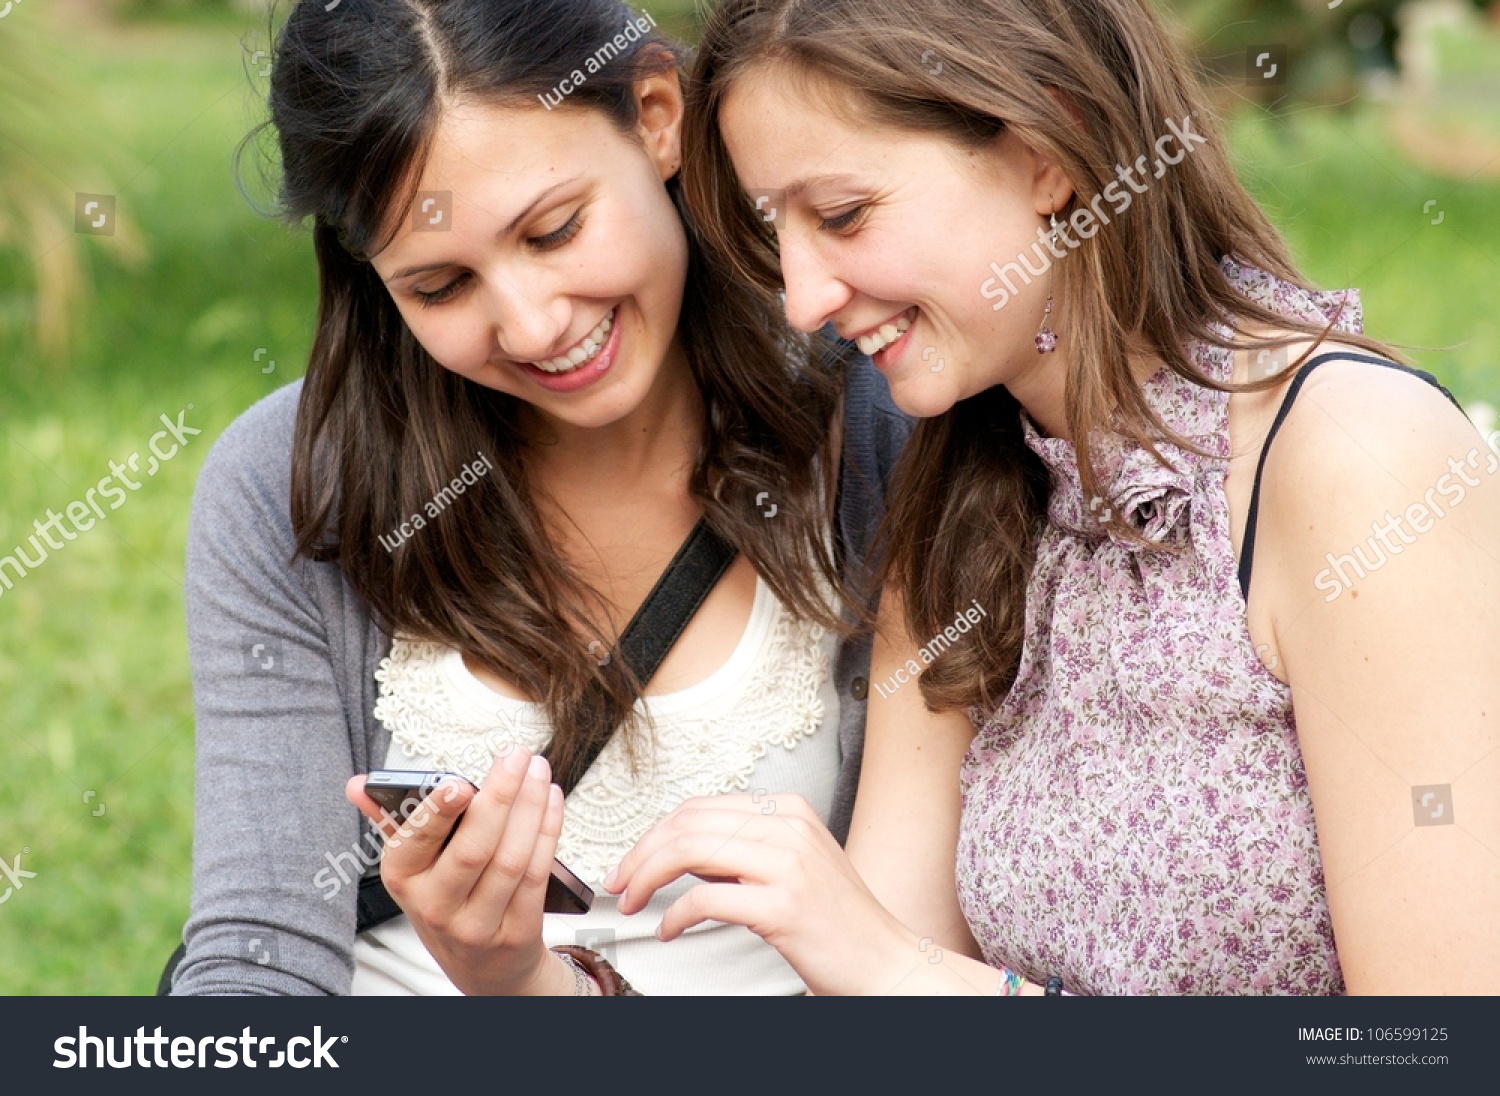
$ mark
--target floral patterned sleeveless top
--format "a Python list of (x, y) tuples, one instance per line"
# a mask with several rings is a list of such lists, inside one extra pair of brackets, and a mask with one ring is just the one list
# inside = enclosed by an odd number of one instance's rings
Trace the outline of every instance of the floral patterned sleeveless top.
[[(1171, 470), (1130, 441), (1112, 437), (1096, 458), (1107, 502), (1084, 498), (1072, 442), (1042, 436), (1025, 421), (1026, 442), (1053, 474), (1049, 512), (1027, 593), (1026, 634), (1016, 682), (994, 713), (972, 712), (978, 730), (962, 768), (962, 821), (956, 873), (960, 902), (985, 959), (1039, 981), (1058, 974), (1069, 991), (1088, 994), (1336, 994), (1344, 991), (1289, 688), (1265, 669), (1250, 638), (1231, 540), (1226, 498), (1228, 397), (1162, 369), (1144, 384), (1145, 397), (1162, 420), (1213, 456), (1161, 445)], [(1356, 332), (1362, 329), (1358, 293), (1310, 293), (1227, 258), (1221, 265), (1241, 293), (1286, 316)], [(1231, 380), (1231, 352), (1195, 343), (1189, 356), (1203, 376)], [(1116, 537), (1096, 519), (1110, 505), (1146, 540), (1142, 546)]]

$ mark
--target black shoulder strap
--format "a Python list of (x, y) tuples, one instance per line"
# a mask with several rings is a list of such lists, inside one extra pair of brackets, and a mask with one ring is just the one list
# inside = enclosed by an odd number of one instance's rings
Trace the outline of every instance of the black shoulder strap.
[(714, 531), (704, 517), (697, 524), (627, 625), (620, 638), (620, 655), (643, 687), (649, 682), (676, 641), (736, 557), (738, 551)]
[[(618, 653), (643, 687), (649, 682), (678, 638), (736, 557), (738, 551), (711, 528), (706, 518), (701, 518), (621, 634)], [(362, 932), (402, 914), (377, 874), (361, 880), (357, 902), (357, 932)], [(574, 771), (581, 775), (592, 765), (608, 740), (599, 740)], [(558, 779), (565, 795), (571, 791), (577, 780)]]
[(1329, 361), (1338, 360), (1352, 360), (1399, 370), (1417, 377), (1436, 387), (1462, 412), (1462, 407), (1455, 398), (1432, 374), (1381, 358), (1344, 352), (1331, 352), (1313, 358), (1300, 367), (1289, 388), (1263, 445), (1258, 464), (1248, 513), (1238, 571), (1238, 577), (1243, 596), (1247, 602), (1253, 565), (1262, 476), (1271, 445), (1282, 426), (1308, 377), (1315, 368)]

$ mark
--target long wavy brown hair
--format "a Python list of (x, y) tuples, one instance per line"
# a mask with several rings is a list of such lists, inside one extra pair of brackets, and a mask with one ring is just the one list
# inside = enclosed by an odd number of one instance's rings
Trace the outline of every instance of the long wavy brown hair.
[[(1086, 497), (1100, 495), (1088, 443), (1095, 430), (1114, 430), (1159, 455), (1159, 440), (1198, 451), (1153, 415), (1128, 364), (1132, 353), (1153, 354), (1183, 378), (1223, 391), (1260, 390), (1279, 383), (1277, 375), (1237, 387), (1200, 375), (1188, 358), (1188, 341), (1251, 349), (1283, 347), (1294, 339), (1253, 339), (1246, 331), (1261, 324), (1321, 339), (1331, 329), (1293, 322), (1236, 293), (1218, 263), (1229, 254), (1304, 288), (1283, 240), (1237, 180), (1210, 107), (1185, 56), (1142, 0), (726, 0), (712, 11), (692, 69), (685, 186), (689, 203), (714, 244), (735, 258), (742, 277), (760, 286), (780, 284), (775, 239), (742, 193), (716, 124), (727, 91), (752, 67), (770, 66), (857, 123), (944, 136), (967, 150), (980, 147), (1008, 128), (1038, 155), (1060, 166), (1076, 190), (1058, 221), (1089, 204), (1167, 130), (1166, 123), (1186, 119), (1209, 141), (1151, 185), (1122, 215), (1055, 266), (1054, 291), (1072, 349), (1065, 403)], [(884, 578), (900, 590), (912, 635), (936, 635), (975, 597), (990, 610), (964, 643), (950, 648), (920, 675), (920, 687), (930, 709), (996, 706), (1014, 682), (1023, 642), (1027, 580), (1045, 515), (1050, 481), (1044, 465), (1024, 444), (1018, 403), (998, 385), (916, 426), (893, 487), (887, 516)], [(1391, 350), (1368, 338), (1341, 334), (1342, 340), (1391, 357)], [(1115, 516), (1110, 522), (1127, 538), (1137, 534)], [(1213, 329), (1218, 323), (1233, 332), (1227, 341)]]
[[(514, 398), (459, 377), (435, 362), (415, 339), (368, 260), (410, 198), (444, 101), (461, 96), (530, 108), (624, 29), (635, 13), (613, 0), (345, 0), (334, 13), (315, 3), (296, 4), (277, 39), (269, 111), (281, 153), (281, 207), (293, 223), (311, 219), (321, 285), (317, 328), (298, 413), (292, 467), (292, 515), (300, 554), (336, 562), (385, 632), (455, 646), (543, 703), (553, 726), (552, 764), (559, 780), (575, 779), (590, 747), (627, 725), (642, 687), (618, 657), (601, 666), (573, 626), (608, 637), (603, 598), (569, 569), (548, 537), (532, 486)], [(842, 627), (825, 591), (840, 588), (828, 532), (832, 501), (830, 428), (842, 385), (824, 349), (788, 330), (775, 295), (737, 280), (700, 237), (673, 180), (667, 186), (688, 230), (690, 258), (679, 330), (705, 410), (689, 489), (714, 529), (744, 554), (781, 600), (802, 617)], [(574, 90), (565, 109), (601, 110), (627, 136), (637, 122), (633, 81), (681, 65), (681, 48), (649, 32)], [(494, 467), (434, 518), (425, 506), (482, 453)], [(426, 527), (392, 553), (379, 540), (416, 512), (426, 514)], [(779, 518), (769, 523), (752, 501), (763, 491), (776, 499)]]

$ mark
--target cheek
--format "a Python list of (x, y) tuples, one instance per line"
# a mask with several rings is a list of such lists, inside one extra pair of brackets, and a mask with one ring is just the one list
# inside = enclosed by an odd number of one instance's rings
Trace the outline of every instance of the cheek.
[(456, 303), (424, 310), (416, 306), (402, 308), (403, 317), (416, 340), (439, 365), (461, 375), (472, 376), (486, 364), (495, 349), (488, 338), (488, 328), (483, 318), (467, 305)]
[(593, 269), (593, 277), (606, 283), (617, 292), (627, 292), (646, 297), (674, 296), (678, 294), (686, 273), (688, 247), (684, 227), (665, 191), (655, 184), (657, 193), (630, 210), (618, 209), (611, 212), (605, 231), (586, 261)]
[[(1017, 224), (996, 227), (995, 231), (973, 234), (951, 255), (952, 265), (948, 273), (953, 320), (975, 344), (992, 352), (997, 348), (1029, 343), (1040, 319), (1044, 303), (1055, 276), (1052, 266), (1059, 262), (1043, 246), (1040, 257), (1032, 249), (1037, 243), (1033, 222), (1023, 219)], [(1019, 277), (1016, 273), (1018, 262), (1029, 271), (1042, 270), (1040, 276)], [(998, 282), (995, 269), (1007, 269), (1007, 281)], [(1002, 297), (996, 295), (1006, 284), (1017, 290)]]

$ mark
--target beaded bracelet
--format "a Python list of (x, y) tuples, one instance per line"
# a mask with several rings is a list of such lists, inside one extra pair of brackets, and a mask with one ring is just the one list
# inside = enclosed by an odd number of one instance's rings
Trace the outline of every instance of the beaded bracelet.
[(575, 982), (574, 996), (586, 997), (594, 995), (593, 990), (595, 984), (592, 978), (580, 962), (570, 955), (565, 953), (554, 951), (555, 955), (566, 965), (574, 976)]
[(1025, 983), (1025, 978), (1007, 968), (1001, 968), (1002, 974), (1002, 979), (997, 990), (997, 996), (1019, 996)]
[(586, 948), (568, 945), (560, 945), (549, 949), (580, 967), (596, 982), (603, 996), (643, 996), (636, 990), (600, 955)]

